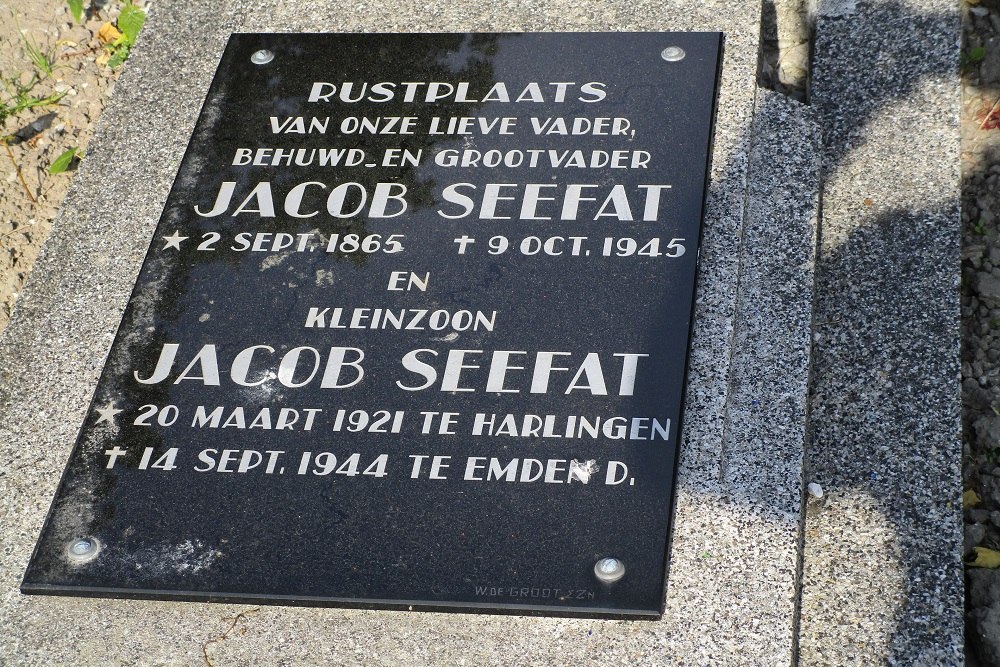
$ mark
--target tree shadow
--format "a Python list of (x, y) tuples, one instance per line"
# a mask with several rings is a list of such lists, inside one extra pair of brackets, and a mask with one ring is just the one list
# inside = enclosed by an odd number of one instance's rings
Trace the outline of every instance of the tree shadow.
[[(888, 664), (951, 664), (960, 660), (962, 635), (953, 603), (962, 596), (960, 514), (955, 491), (961, 474), (958, 388), (959, 352), (954, 333), (960, 315), (954, 272), (959, 260), (959, 206), (946, 177), (936, 176), (936, 165), (900, 163), (910, 158), (898, 150), (885, 165), (863, 162), (871, 151), (868, 141), (914, 142), (913, 161), (942, 152), (931, 136), (906, 136), (928, 120), (940, 122), (941, 106), (930, 98), (924, 115), (920, 95), (949, 94), (959, 66), (955, 35), (960, 29), (957, 11), (920, 13), (902, 2), (868, 2), (842, 17), (820, 17), (815, 51), (817, 59), (812, 99), (822, 130), (823, 195), (816, 282), (809, 431), (805, 461), (806, 480), (821, 482), (830, 501), (808, 509), (801, 599), (813, 617), (804, 622), (799, 655), (817, 661), (827, 645), (866, 657), (865, 640), (888, 641)], [(891, 543), (871, 554), (852, 553), (828, 533), (865, 524), (866, 513), (882, 515), (891, 527)], [(865, 596), (838, 585), (850, 576), (867, 579), (873, 596), (888, 596), (898, 605), (894, 619), (863, 619)], [(873, 169), (900, 180), (896, 185), (872, 176)], [(877, 536), (871, 534), (858, 543), (877, 547)], [(877, 590), (896, 579), (903, 590)], [(893, 124), (898, 130), (898, 139), (885, 134)], [(825, 546), (811, 554), (810, 540)], [(871, 199), (862, 194), (867, 183), (873, 188)], [(898, 580), (887, 560), (897, 560)], [(936, 199), (919, 201), (924, 191)]]

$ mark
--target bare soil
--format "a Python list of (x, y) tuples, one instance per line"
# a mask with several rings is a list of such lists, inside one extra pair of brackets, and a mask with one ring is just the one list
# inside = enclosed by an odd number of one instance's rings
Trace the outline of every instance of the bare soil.
[[(76, 23), (64, 0), (0, 0), (0, 76), (4, 82), (0, 90), (0, 104), (12, 105), (13, 90), (17, 85), (28, 86), (35, 76), (39, 78), (26, 94), (41, 99), (54, 95), (63, 95), (55, 103), (28, 109), (7, 118), (0, 126), (0, 230), (0, 331), (6, 326), (29, 273), (50, 231), (52, 222), (69, 187), (76, 163), (65, 173), (49, 174), (50, 165), (65, 151), (78, 147), (84, 152), (93, 134), (96, 121), (103, 109), (121, 69), (114, 70), (107, 66), (107, 50), (97, 36), (103, 24), (115, 21), (122, 2), (84, 2), (88, 10), (83, 25)], [(28, 44), (34, 45), (54, 63), (53, 71), (47, 74), (33, 62), (29, 54)]]

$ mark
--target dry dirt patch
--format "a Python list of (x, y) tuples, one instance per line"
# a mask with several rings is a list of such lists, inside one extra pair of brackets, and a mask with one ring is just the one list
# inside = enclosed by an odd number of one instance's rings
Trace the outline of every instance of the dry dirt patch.
[[(49, 174), (53, 162), (66, 151), (78, 148), (84, 153), (94, 131), (95, 121), (102, 111), (120, 70), (107, 66), (108, 49), (98, 36), (105, 23), (115, 23), (124, 2), (83, 2), (86, 11), (82, 23), (77, 23), (64, 0), (0, 0), (0, 103), (8, 109), (17, 106), (18, 92), (35, 100), (59, 99), (11, 114), (0, 124), (0, 193), (0, 331), (7, 325), (19, 294), (51, 228), (51, 224), (68, 189), (76, 162), (64, 173)], [(52, 64), (50, 73), (31, 56), (34, 49)]]

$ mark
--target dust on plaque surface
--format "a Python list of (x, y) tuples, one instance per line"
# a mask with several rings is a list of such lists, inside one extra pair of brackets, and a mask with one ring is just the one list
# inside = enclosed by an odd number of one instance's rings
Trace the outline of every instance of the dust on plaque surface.
[(225, 50), (23, 582), (27, 593), (634, 616), (661, 614), (683, 391), (721, 38), (718, 33), (552, 34), (233, 35)]

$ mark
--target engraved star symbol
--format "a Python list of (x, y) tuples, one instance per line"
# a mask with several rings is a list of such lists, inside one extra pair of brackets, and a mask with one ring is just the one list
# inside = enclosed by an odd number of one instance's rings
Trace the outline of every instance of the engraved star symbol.
[(116, 425), (115, 416), (123, 411), (123, 410), (115, 408), (115, 403), (112, 401), (105, 406), (96, 408), (96, 412), (100, 413), (100, 416), (95, 424), (100, 424), (104, 422), (108, 422), (114, 426)]
[(172, 247), (180, 251), (180, 243), (190, 237), (180, 236), (179, 232), (175, 230), (171, 236), (163, 236), (162, 239), (166, 242), (163, 251)]

